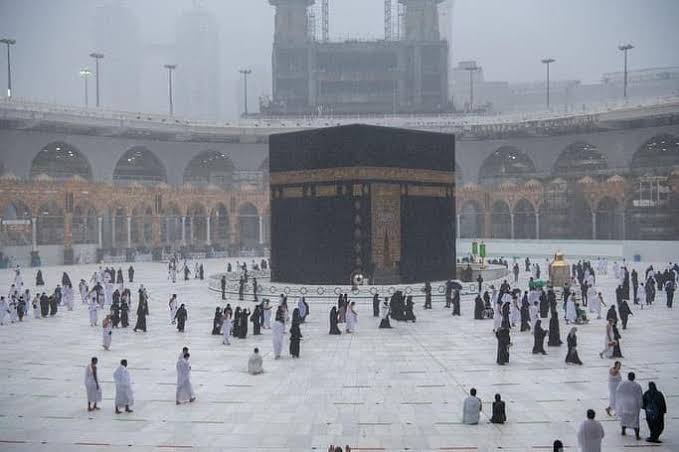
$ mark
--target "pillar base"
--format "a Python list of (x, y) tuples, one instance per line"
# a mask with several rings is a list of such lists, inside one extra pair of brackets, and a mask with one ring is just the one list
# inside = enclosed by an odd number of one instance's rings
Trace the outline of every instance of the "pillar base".
[(158, 262), (162, 260), (163, 249), (164, 248), (159, 246), (157, 247), (152, 248), (152, 260), (156, 262)]
[(64, 265), (72, 265), (75, 263), (74, 260), (74, 251), (72, 247), (68, 247), (64, 248), (64, 256), (63, 261)]
[(31, 251), (30, 256), (30, 263), (31, 267), (40, 267), (41, 265), (41, 259), (39, 253), (39, 251), (35, 250), (36, 251)]
[(126, 248), (125, 251), (126, 261), (129, 262), (134, 262), (136, 253), (136, 249), (134, 248)]

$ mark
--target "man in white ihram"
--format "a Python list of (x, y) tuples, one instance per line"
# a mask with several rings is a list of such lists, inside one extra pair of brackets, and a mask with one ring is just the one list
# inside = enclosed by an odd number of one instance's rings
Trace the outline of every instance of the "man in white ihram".
[(601, 444), (604, 437), (604, 431), (601, 423), (595, 420), (595, 414), (594, 410), (590, 409), (587, 412), (587, 419), (582, 422), (578, 430), (577, 435), (578, 444), (581, 452), (601, 452)]
[(124, 407), (126, 413), (131, 413), (134, 411), (129, 407), (135, 404), (134, 403), (131, 380), (129, 372), (127, 368), (127, 360), (123, 359), (113, 375), (116, 387), (115, 404), (115, 414), (121, 414), (120, 408)]
[(194, 402), (196, 398), (190, 381), (191, 367), (189, 361), (190, 355), (187, 351), (178, 361), (176, 365), (177, 373), (176, 405), (186, 402)]
[(479, 423), (480, 417), (480, 413), (482, 409), (482, 404), (480, 399), (476, 395), (476, 389), (472, 388), (470, 391), (470, 395), (464, 400), (463, 413), (463, 424), (471, 425), (475, 425)]
[(620, 383), (616, 391), (616, 413), (620, 419), (622, 436), (626, 434), (626, 428), (633, 428), (637, 439), (640, 439), (639, 424), (640, 411), (643, 404), (643, 391), (640, 385), (635, 382), (635, 374), (631, 371), (628, 375), (628, 380)]

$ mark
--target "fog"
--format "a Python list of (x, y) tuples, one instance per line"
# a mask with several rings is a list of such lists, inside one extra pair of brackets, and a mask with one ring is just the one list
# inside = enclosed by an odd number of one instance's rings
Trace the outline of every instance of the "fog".
[[(237, 70), (246, 67), (252, 69), (249, 106), (256, 111), (258, 96), (271, 93), (270, 67), (274, 8), (263, 0), (0, 0), (0, 36), (18, 40), (11, 50), (14, 97), (45, 102), (80, 105), (84, 104), (84, 87), (78, 71), (84, 67), (94, 68), (88, 53), (99, 51), (105, 53), (101, 71), (102, 106), (118, 109), (159, 112), (167, 112), (167, 74), (162, 64), (177, 63), (175, 93), (177, 101), (176, 115), (226, 119), (235, 118), (242, 110), (242, 80)], [(528, 81), (541, 79), (544, 70), (539, 60), (548, 56), (557, 59), (551, 70), (553, 79), (577, 79), (587, 82), (598, 81), (603, 73), (622, 69), (622, 57), (616, 46), (629, 41), (637, 47), (630, 53), (630, 69), (679, 65), (678, 41), (679, 0), (455, 0), (453, 26), (453, 64), (460, 60), (473, 59), (482, 64), (487, 80)], [(383, 35), (383, 0), (330, 0), (330, 34), (333, 39), (352, 37), (380, 39)], [(205, 83), (213, 87), (214, 110), (197, 112), (191, 106), (194, 87)], [(195, 3), (205, 10), (198, 22), (209, 25), (210, 31), (200, 38), (190, 36), (191, 18), (182, 17)], [(4, 47), (1, 58), (0, 85), (6, 86), (6, 55)], [(90, 80), (90, 106), (93, 102), (94, 82)]]

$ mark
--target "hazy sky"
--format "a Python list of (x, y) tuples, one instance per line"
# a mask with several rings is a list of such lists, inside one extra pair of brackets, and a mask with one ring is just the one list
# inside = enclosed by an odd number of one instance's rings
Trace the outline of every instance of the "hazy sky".
[[(540, 59), (547, 56), (557, 59), (551, 70), (555, 79), (579, 79), (585, 82), (597, 81), (603, 72), (620, 70), (623, 60), (615, 47), (622, 42), (631, 42), (637, 47), (630, 55), (630, 68), (679, 66), (679, 0), (456, 0), (454, 14), (453, 50), (454, 60), (475, 59), (482, 65), (487, 80), (530, 81), (543, 78)], [(176, 21), (182, 12), (192, 7), (194, 0), (0, 0), (0, 36), (15, 38), (18, 44), (13, 47), (13, 79), (15, 96), (68, 104), (82, 104), (82, 82), (78, 76), (78, 68), (91, 64), (87, 55), (94, 50), (100, 31), (94, 22), (98, 6), (120, 1), (130, 9), (138, 22), (142, 49), (165, 48), (174, 42)], [(270, 60), (273, 29), (273, 9), (266, 0), (201, 0), (204, 7), (213, 13), (219, 27), (221, 53), (222, 117), (234, 117), (239, 110), (239, 67), (248, 66), (254, 69), (251, 97), (253, 106), (259, 94), (270, 93)], [(336, 37), (381, 37), (383, 28), (383, 0), (331, 0), (331, 36)], [(160, 60), (144, 70), (140, 109), (152, 111), (165, 111), (165, 77)], [(3, 49), (0, 59), (0, 85), (6, 87), (6, 57)], [(112, 60), (107, 60), (109, 75), (125, 68), (111, 68)]]

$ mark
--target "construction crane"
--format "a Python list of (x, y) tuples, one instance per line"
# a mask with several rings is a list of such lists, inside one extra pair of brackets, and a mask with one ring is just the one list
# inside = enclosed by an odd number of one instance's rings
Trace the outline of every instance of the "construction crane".
[(393, 29), (392, 20), (392, 0), (384, 0), (384, 39), (387, 41), (392, 40), (392, 33)]
[(329, 41), (329, 0), (322, 0), (322, 9), (321, 13), (322, 17), (322, 41), (325, 42)]

